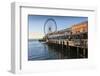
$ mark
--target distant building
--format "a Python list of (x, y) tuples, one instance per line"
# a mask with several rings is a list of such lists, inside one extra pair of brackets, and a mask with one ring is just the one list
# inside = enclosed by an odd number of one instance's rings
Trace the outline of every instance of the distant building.
[(83, 22), (72, 26), (71, 28), (72, 32), (72, 34), (76, 34), (86, 32), (88, 32), (88, 21)]

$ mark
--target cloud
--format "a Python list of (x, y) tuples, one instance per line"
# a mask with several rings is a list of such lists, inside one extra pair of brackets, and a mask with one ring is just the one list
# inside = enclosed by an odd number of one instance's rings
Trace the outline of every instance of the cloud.
[(33, 32), (29, 32), (29, 39), (39, 39), (43, 38), (44, 34), (42, 33)]

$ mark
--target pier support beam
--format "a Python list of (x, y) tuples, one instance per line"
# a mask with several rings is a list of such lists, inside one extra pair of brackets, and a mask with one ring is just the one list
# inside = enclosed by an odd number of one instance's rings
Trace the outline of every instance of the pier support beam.
[(79, 57), (79, 47), (77, 47), (77, 57)]
[(83, 56), (85, 59), (86, 55), (86, 51), (84, 47), (83, 49)]

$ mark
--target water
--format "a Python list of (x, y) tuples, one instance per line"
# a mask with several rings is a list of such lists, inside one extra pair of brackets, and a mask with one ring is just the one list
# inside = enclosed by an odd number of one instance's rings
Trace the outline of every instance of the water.
[[(50, 45), (50, 43), (48, 46), (48, 44), (44, 42), (40, 42), (37, 40), (29, 40), (28, 45), (28, 60), (48, 60), (63, 59), (72, 59), (79, 58), (83, 58), (83, 57), (79, 56), (83, 53), (77, 52), (76, 48), (72, 48), (71, 46), (70, 50), (68, 50), (69, 48), (64, 47), (66, 46), (61, 47), (63, 46), (54, 45)], [(85, 58), (87, 58), (86, 56)]]

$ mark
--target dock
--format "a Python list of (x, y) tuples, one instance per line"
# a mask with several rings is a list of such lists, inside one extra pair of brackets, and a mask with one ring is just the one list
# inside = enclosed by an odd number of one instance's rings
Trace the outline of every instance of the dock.
[[(61, 47), (62, 49), (66, 49), (70, 50), (70, 48), (72, 48), (77, 49), (77, 53), (80, 51), (82, 51), (82, 56), (83, 58), (87, 58), (87, 55), (86, 55), (88, 52), (88, 22), (86, 21), (75, 25), (72, 25), (72, 27), (64, 29), (54, 32), (48, 33), (47, 36), (46, 34), (44, 38), (47, 44), (49, 45), (53, 45), (55, 47), (59, 47), (57, 48)], [(82, 50), (79, 50), (80, 49)]]

